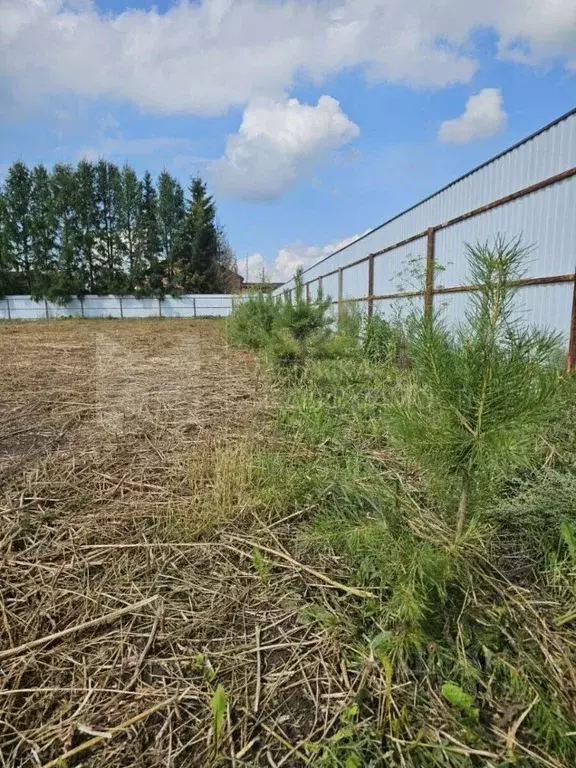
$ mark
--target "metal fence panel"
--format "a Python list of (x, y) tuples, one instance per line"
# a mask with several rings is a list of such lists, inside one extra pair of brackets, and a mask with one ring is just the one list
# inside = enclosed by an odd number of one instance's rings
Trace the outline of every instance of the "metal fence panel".
[(521, 235), (523, 244), (532, 248), (527, 267), (527, 277), (536, 278), (545, 276), (570, 274), (574, 272), (576, 259), (574, 248), (576, 241), (576, 180), (569, 179), (531, 194), (439, 231), (435, 235), (436, 264), (443, 269), (437, 276), (437, 284), (447, 287), (470, 284), (470, 280), (465, 252), (465, 242), (473, 244), (493, 239), (499, 233), (509, 240)]
[(36, 302), (29, 296), (10, 296), (0, 300), (0, 319), (11, 320), (53, 319), (66, 317), (105, 318), (186, 317), (228, 316), (232, 311), (233, 300), (242, 300), (241, 297), (219, 294), (200, 294), (177, 297), (167, 297), (161, 301), (154, 297), (137, 298), (133, 296), (84, 296), (82, 300), (74, 298), (64, 306), (42, 300)]
[(48, 319), (60, 319), (68, 317), (81, 317), (83, 309), (82, 307), (82, 303), (78, 298), (74, 298), (64, 306), (50, 302), (46, 302), (48, 313)]
[[(519, 316), (559, 332), (569, 343), (569, 365), (576, 365), (576, 258), (574, 254), (576, 230), (576, 109), (551, 124), (335, 253), (304, 271), (304, 282), (322, 277), (327, 293), (329, 280), (333, 295), (342, 279), (342, 297), (363, 298), (370, 308), (369, 296), (384, 296), (416, 290), (424, 294), (415, 298), (398, 296), (372, 302), (373, 311), (393, 320), (419, 306), (428, 311), (444, 307), (448, 323), (460, 322), (465, 318), (466, 295), (462, 293), (442, 293), (441, 289), (464, 287), (472, 282), (465, 253), (465, 243), (488, 242), (498, 234), (509, 240), (519, 236), (532, 250), (524, 279), (527, 284), (522, 286), (517, 297)], [(294, 285), (289, 281), (277, 290), (282, 293)]]
[(337, 300), (338, 296), (338, 273), (323, 277), (322, 282), (322, 287), (324, 296), (332, 298), (332, 300)]
[(404, 322), (411, 313), (422, 314), (424, 307), (423, 297), (417, 296), (418, 297), (382, 299), (375, 300), (373, 304), (373, 314), (381, 317), (392, 323)]
[(387, 295), (393, 293), (410, 290), (420, 290), (423, 286), (423, 279), (417, 287), (414, 283), (417, 279), (415, 275), (410, 274), (412, 267), (423, 268), (426, 256), (427, 238), (423, 237), (408, 244), (389, 251), (374, 258), (374, 295)]
[[(523, 324), (539, 326), (560, 335), (565, 344), (567, 340), (568, 331), (570, 327), (573, 287), (571, 283), (525, 286), (518, 289), (514, 301), (515, 310), (514, 319), (520, 320)], [(470, 292), (461, 292), (434, 296), (434, 309), (440, 312), (442, 317), (449, 326), (453, 328), (465, 322), (466, 312), (470, 307)]]
[(318, 297), (319, 291), (319, 280), (315, 280), (308, 284), (308, 296), (311, 301), (313, 301)]
[(565, 284), (528, 286), (520, 288), (517, 294), (515, 304), (519, 317), (525, 321), (543, 327), (560, 334), (564, 342), (568, 342), (572, 308), (573, 286), (570, 282)]
[(30, 296), (15, 295), (5, 298), (2, 302), (5, 307), (6, 316), (14, 320), (29, 319), (41, 319), (46, 317), (46, 312), (44, 302), (41, 303), (33, 301)]
[(119, 297), (109, 295), (107, 296), (85, 296), (83, 300), (83, 311), (84, 317), (89, 318), (106, 317), (117, 318), (121, 318), (121, 313)]
[(161, 312), (164, 317), (195, 317), (195, 297), (181, 296), (183, 297), (165, 297), (161, 304)]
[(365, 262), (348, 268), (342, 271), (342, 292), (343, 298), (353, 298), (366, 296), (367, 292), (368, 270), (368, 263)]
[(196, 317), (219, 316), (225, 317), (232, 313), (232, 296), (202, 294), (196, 297)]
[(439, 313), (448, 326), (453, 329), (459, 324), (464, 323), (466, 310), (469, 306), (470, 294), (466, 292), (457, 293), (434, 296), (434, 310)]

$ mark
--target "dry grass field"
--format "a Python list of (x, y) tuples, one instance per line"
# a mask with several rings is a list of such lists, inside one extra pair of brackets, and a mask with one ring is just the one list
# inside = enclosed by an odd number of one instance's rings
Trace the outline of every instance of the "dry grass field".
[[(263, 427), (266, 398), (259, 369), (248, 353), (227, 347), (222, 321), (94, 320), (3, 324), (0, 330), (0, 588), (0, 766), (117, 766), (302, 765), (300, 742), (328, 731), (347, 683), (325, 632), (296, 620), (303, 592), (318, 578), (292, 560), (277, 538), (283, 527), (270, 528), (252, 503), (251, 453), (255, 433)], [(266, 543), (275, 571), (274, 588), (254, 564), (254, 543)], [(213, 708), (218, 686), (227, 698), (223, 724)]]

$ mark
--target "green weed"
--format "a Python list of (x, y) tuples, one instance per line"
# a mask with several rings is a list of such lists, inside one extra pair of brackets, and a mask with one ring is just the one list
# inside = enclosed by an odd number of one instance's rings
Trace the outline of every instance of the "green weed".
[(222, 738), (226, 721), (226, 715), (228, 700), (227, 693), (222, 685), (218, 685), (211, 699), (212, 725), (212, 738), (214, 753), (218, 754), (221, 746)]

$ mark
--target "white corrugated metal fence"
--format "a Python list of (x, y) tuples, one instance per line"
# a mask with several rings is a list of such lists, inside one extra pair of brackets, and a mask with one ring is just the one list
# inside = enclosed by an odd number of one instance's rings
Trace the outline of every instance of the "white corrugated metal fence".
[[(500, 234), (509, 240), (521, 236), (523, 244), (532, 247), (526, 278), (517, 295), (517, 307), (529, 320), (559, 332), (570, 345), (572, 362), (576, 359), (576, 109), (531, 136), (348, 245), (305, 270), (303, 276), (309, 296), (316, 296), (321, 285), (323, 293), (339, 303), (353, 301), (361, 308), (388, 316), (409, 302), (444, 309), (449, 320), (462, 320), (470, 287), (464, 243), (485, 242)], [(415, 263), (420, 263), (428, 276), (425, 287), (407, 285), (406, 275)], [(290, 280), (274, 292), (281, 295), (293, 291), (294, 281)]]
[(74, 298), (64, 306), (44, 300), (35, 301), (29, 296), (10, 296), (0, 299), (0, 319), (13, 320), (51, 319), (55, 318), (76, 317), (94, 318), (101, 317), (108, 318), (181, 317), (186, 318), (219, 316), (225, 317), (231, 314), (234, 301), (241, 300), (239, 296), (222, 294), (182, 295), (176, 298), (168, 296), (162, 299), (152, 297), (138, 298), (131, 296), (108, 295), (104, 296), (85, 296), (81, 299)]

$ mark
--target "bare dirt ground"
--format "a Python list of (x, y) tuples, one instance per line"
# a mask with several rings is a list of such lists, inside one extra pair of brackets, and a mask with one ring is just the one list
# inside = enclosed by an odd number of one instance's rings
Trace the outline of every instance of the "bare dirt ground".
[[(2, 324), (0, 328), (0, 734), (0, 766), (289, 766), (309, 763), (301, 745), (329, 732), (351, 684), (327, 633), (297, 619), (311, 577), (289, 558), (271, 527), (250, 504), (253, 437), (263, 419), (268, 397), (257, 365), (246, 353), (227, 347), (222, 321), (100, 320)], [(270, 581), (254, 567), (254, 542), (269, 544)], [(220, 684), (228, 701), (222, 726), (215, 722), (212, 702)]]

